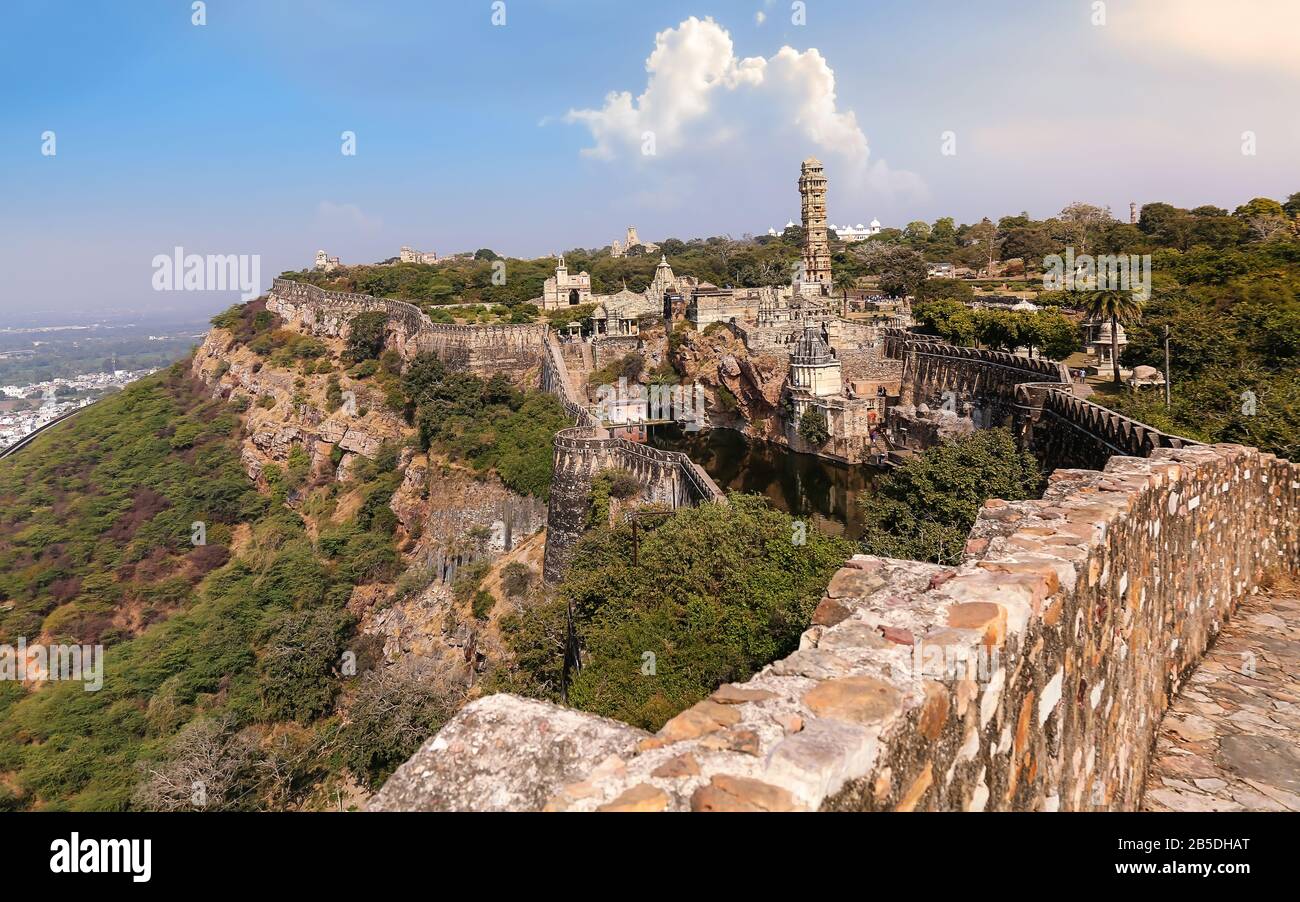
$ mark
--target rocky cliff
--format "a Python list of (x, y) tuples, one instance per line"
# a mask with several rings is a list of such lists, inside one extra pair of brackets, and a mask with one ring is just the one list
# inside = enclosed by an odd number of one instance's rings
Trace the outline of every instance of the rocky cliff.
[[(214, 327), (194, 354), (192, 374), (211, 387), (213, 395), (246, 403), (243, 459), (249, 478), (260, 480), (266, 464), (286, 464), (293, 446), (301, 446), (311, 457), (313, 474), (331, 470), (337, 478), (345, 478), (357, 454), (373, 458), (384, 441), (402, 442), (413, 434), (398, 415), (385, 406), (383, 397), (367, 382), (342, 375), (339, 382), (346, 404), (331, 410), (326, 398), (329, 378), (328, 374), (302, 374), (273, 366), (246, 345), (238, 343), (229, 331)], [(335, 339), (325, 341), (332, 355), (342, 352), (342, 341)], [(331, 460), (336, 446), (342, 453), (336, 465)]]
[(685, 330), (680, 332), (668, 356), (675, 370), (689, 382), (697, 382), (705, 387), (707, 409), (711, 425), (736, 429), (751, 437), (774, 441), (784, 441), (782, 425), (777, 414), (788, 369), (788, 358), (780, 354), (750, 354), (742, 341), (724, 327), (703, 331)]
[[(546, 509), (542, 501), (513, 492), (496, 479), (411, 447), (415, 432), (387, 402), (373, 379), (352, 379), (341, 367), (345, 330), (337, 323), (307, 325), (282, 321), (290, 334), (309, 335), (325, 347), (320, 359), (335, 364), (322, 374), (296, 360), (291, 370), (282, 357), (260, 354), (225, 328), (212, 328), (195, 353), (190, 370), (217, 397), (231, 399), (244, 408), (241, 456), (248, 477), (268, 494), (267, 468), (287, 469), (299, 448), (310, 459), (309, 478), (285, 502), (302, 516), (312, 536), (348, 522), (365, 500), (353, 485), (353, 473), (363, 459), (373, 459), (386, 443), (399, 450), (397, 467), (402, 477), (388, 504), (397, 520), (394, 539), (405, 570), (392, 579), (355, 586), (347, 607), (358, 618), (357, 633), (370, 639), (384, 667), (446, 689), (453, 705), (475, 696), (480, 674), (507, 654), (496, 625), (502, 617), (531, 600), (512, 597), (501, 588), (501, 569), (509, 563), (523, 563), (540, 576)], [(457, 578), (472, 568), (477, 584), (498, 599), (485, 618), (474, 617), (468, 600), (454, 591)], [(330, 403), (330, 378), (337, 378), (343, 404)]]

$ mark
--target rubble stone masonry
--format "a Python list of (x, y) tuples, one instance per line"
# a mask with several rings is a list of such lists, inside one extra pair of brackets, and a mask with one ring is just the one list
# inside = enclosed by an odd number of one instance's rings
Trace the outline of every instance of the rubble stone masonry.
[[(397, 772), (370, 807), (592, 810), (1128, 810), (1137, 808), (1160, 716), (1233, 610), (1272, 571), (1300, 567), (1300, 467), (1253, 448), (1217, 445), (1155, 449), (1149, 458), (1112, 457), (1103, 470), (1057, 470), (1040, 501), (987, 501), (971, 533), (964, 562), (955, 567), (856, 555), (833, 577), (798, 650), (739, 685), (726, 685), (649, 736), (624, 731), (616, 743), (580, 741), (584, 734), (609, 733), (608, 720), (568, 711), (545, 741), (535, 733), (550, 706), (501, 694), (474, 701)], [(530, 742), (528, 772), (537, 779), (521, 779), (518, 741)], [(490, 799), (475, 787), (497, 786)]]
[(345, 338), (352, 317), (365, 312), (384, 312), (388, 317), (388, 344), (408, 359), (422, 352), (434, 352), (451, 367), (485, 375), (503, 372), (522, 382), (531, 380), (543, 358), (547, 328), (545, 324), (475, 326), (434, 323), (414, 305), (405, 302), (352, 293), (326, 291), (315, 286), (276, 278), (268, 298), (267, 308), (311, 334)]

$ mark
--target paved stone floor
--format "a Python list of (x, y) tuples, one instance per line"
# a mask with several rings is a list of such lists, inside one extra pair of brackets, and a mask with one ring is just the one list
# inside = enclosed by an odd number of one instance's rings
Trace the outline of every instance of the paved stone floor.
[(1300, 593), (1293, 581), (1270, 593), (1251, 596), (1243, 602), (1163, 719), (1146, 785), (1143, 811), (1236, 811), (1245, 810), (1300, 811)]

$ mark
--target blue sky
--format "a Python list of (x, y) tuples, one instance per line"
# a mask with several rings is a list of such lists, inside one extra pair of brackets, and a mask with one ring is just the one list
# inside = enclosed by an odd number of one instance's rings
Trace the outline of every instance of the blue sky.
[[(1289, 43), (1300, 28), (1300, 5), (1289, 0), (1110, 0), (1100, 25), (1092, 1), (806, 0), (803, 25), (787, 1), (626, 3), (505, 0), (506, 25), (492, 25), (492, 2), (208, 1), (206, 26), (193, 26), (190, 0), (9, 0), (0, 21), (0, 320), (18, 313), (81, 321), (102, 312), (169, 308), (207, 312), (229, 304), (230, 294), (153, 292), (151, 260), (177, 245), (197, 254), (261, 254), (264, 283), (283, 269), (308, 265), (319, 246), (351, 263), (383, 259), (405, 244), (442, 253), (485, 246), (520, 256), (608, 243), (632, 223), (646, 239), (760, 232), (799, 216), (794, 184), (800, 159), (815, 153), (828, 164), (831, 221), (973, 220), (1026, 210), (1045, 217), (1075, 199), (1110, 205), (1120, 215), (1130, 200), (1233, 206), (1259, 194), (1282, 198), (1300, 188), (1300, 65)], [(344, 130), (357, 133), (356, 156), (339, 153)], [(45, 130), (55, 131), (57, 155), (40, 154)], [(1256, 133), (1257, 154), (1241, 154), (1241, 133)], [(955, 132), (957, 154), (941, 154), (941, 134)], [(655, 154), (641, 153), (645, 131), (655, 132)]]

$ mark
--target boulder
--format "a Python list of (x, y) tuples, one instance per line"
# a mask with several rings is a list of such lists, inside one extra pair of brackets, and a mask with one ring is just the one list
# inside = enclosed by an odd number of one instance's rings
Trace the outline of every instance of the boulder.
[(545, 702), (499, 693), (470, 702), (395, 773), (366, 805), (368, 811), (540, 811), (562, 788), (586, 777), (593, 762), (614, 757), (629, 758), (648, 733), (628, 725)]

